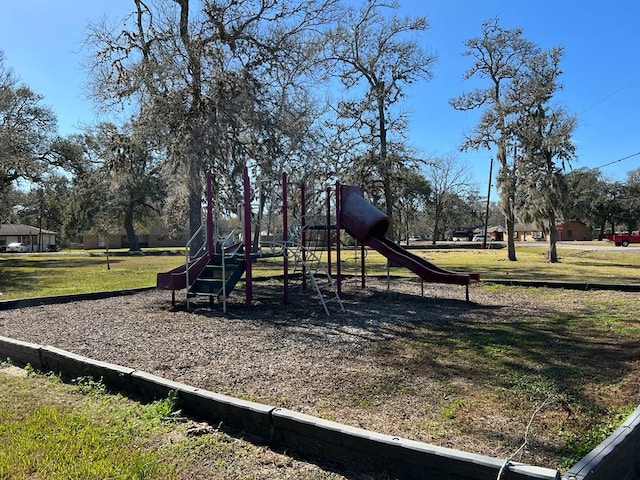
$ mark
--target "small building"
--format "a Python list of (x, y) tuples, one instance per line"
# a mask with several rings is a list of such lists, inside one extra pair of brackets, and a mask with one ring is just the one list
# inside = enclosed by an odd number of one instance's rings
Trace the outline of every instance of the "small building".
[(591, 230), (584, 222), (576, 220), (571, 220), (558, 225), (557, 227), (558, 241), (589, 241), (593, 240), (593, 235)]
[[(593, 238), (592, 233), (587, 225), (583, 222), (576, 220), (572, 220), (556, 225), (557, 237), (557, 241), (591, 241)], [(514, 227), (515, 241), (548, 241), (547, 235), (539, 228), (532, 224), (526, 224), (516, 223)]]
[(24, 224), (0, 224), (0, 252), (5, 252), (8, 244), (19, 242), (27, 246), (29, 252), (55, 251), (58, 247), (58, 241), (59, 233)]
[(527, 223), (515, 223), (514, 228), (514, 241), (546, 241), (547, 238), (544, 232), (533, 224)]
[[(165, 248), (184, 247), (189, 240), (189, 236), (188, 232), (184, 232), (176, 238), (170, 235), (168, 229), (162, 226), (155, 226), (137, 234), (138, 240), (138, 244), (140, 248)], [(124, 228), (122, 228), (117, 231), (106, 236), (98, 236), (93, 233), (84, 233), (82, 236), (83, 247), (85, 250), (102, 248), (108, 247), (113, 249), (126, 248), (130, 248), (128, 237)]]
[(487, 229), (488, 238), (494, 241), (504, 241), (504, 235), (506, 231), (507, 231), (505, 227), (499, 225), (497, 226), (492, 226), (488, 228)]

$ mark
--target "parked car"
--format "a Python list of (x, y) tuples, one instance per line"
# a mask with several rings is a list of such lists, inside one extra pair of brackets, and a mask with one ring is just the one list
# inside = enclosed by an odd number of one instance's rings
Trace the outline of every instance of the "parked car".
[(28, 251), (28, 247), (23, 243), (18, 242), (14, 242), (7, 245), (6, 250), (6, 252), (14, 252), (23, 253)]
[[(484, 237), (481, 233), (481, 235), (474, 235), (472, 241), (473, 242), (482, 242)], [(486, 239), (485, 243), (489, 242), (492, 240), (491, 237), (487, 236)]]
[(640, 243), (640, 231), (632, 231), (631, 233), (615, 234), (611, 236), (610, 240), (614, 242), (616, 246), (620, 246), (627, 247), (631, 243)]

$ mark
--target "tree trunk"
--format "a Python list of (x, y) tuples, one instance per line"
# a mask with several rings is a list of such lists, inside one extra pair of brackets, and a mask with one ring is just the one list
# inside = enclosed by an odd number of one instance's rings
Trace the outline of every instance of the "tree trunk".
[(515, 173), (516, 153), (514, 150), (513, 170), (509, 165), (507, 161), (507, 155), (504, 134), (506, 130), (504, 119), (500, 129), (502, 135), (498, 142), (498, 148), (497, 157), (500, 168), (498, 175), (498, 185), (501, 190), (500, 208), (505, 216), (507, 231), (508, 261), (517, 261), (514, 236), (515, 232), (515, 215), (514, 208), (516, 188), (516, 177)]
[(139, 247), (137, 235), (136, 235), (133, 223), (134, 211), (134, 203), (129, 203), (126, 207), (124, 225), (129, 245), (129, 252), (136, 252), (140, 250)]
[(509, 261), (517, 261), (515, 249), (515, 239), (514, 241), (515, 233), (515, 221), (514, 216), (512, 211), (508, 217), (506, 217), (507, 235), (508, 257)]
[[(386, 175), (383, 181), (384, 194), (385, 200), (386, 215), (388, 216), (390, 225), (393, 227), (388, 230), (393, 239), (394, 235), (393, 232), (394, 230), (393, 225), (394, 225), (392, 217), (393, 217), (393, 194), (391, 190), (391, 182), (390, 175)], [(399, 228), (396, 226), (396, 230)]]
[(503, 189), (502, 193), (505, 197), (500, 199), (500, 207), (505, 216), (505, 220), (507, 229), (507, 236), (508, 258), (509, 261), (517, 261), (515, 246), (515, 213), (513, 207), (513, 196), (514, 192), (507, 186), (508, 191)]
[(261, 226), (264, 216), (264, 211), (266, 204), (266, 196), (264, 192), (264, 187), (261, 187), (259, 194), (259, 203), (258, 210), (255, 223), (254, 236), (252, 240), (252, 249), (255, 253), (258, 251), (260, 235), (262, 230)]
[(436, 208), (434, 216), (434, 223), (433, 234), (432, 245), (435, 246), (438, 238), (439, 238), (440, 222), (440, 209), (437, 204), (437, 200), (436, 203)]
[(557, 263), (558, 259), (556, 246), (557, 240), (557, 234), (555, 213), (552, 209), (549, 213), (549, 242), (548, 261), (551, 263)]
[[(384, 81), (376, 85), (377, 93), (377, 102), (379, 119), (380, 154), (380, 163), (383, 167), (381, 174), (383, 183), (384, 193), (386, 208), (386, 213), (389, 218), (390, 225), (393, 225), (392, 216), (393, 218), (393, 204), (394, 202), (392, 188), (392, 175), (387, 149), (387, 139), (386, 120), (384, 108), (385, 97), (384, 86)], [(390, 230), (393, 241), (393, 227)]]

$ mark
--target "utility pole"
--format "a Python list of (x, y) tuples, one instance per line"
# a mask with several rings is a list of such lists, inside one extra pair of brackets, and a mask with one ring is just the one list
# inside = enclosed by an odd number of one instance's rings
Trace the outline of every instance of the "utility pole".
[(490, 196), (492, 180), (493, 158), (490, 158), (490, 169), (489, 176), (488, 189), (486, 207), (485, 213), (484, 232), (482, 243), (482, 248), (484, 249), (488, 248), (487, 243), (487, 236), (489, 211), (490, 201)]

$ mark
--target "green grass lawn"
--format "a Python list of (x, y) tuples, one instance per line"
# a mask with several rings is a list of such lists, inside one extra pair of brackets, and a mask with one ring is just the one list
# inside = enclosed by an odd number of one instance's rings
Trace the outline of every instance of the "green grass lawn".
[[(615, 250), (593, 250), (569, 248), (559, 248), (559, 262), (551, 264), (546, 259), (547, 248), (539, 244), (534, 246), (520, 246), (516, 248), (517, 262), (508, 261), (506, 248), (483, 250), (476, 248), (411, 249), (411, 251), (440, 267), (455, 271), (480, 273), (481, 280), (497, 279), (504, 280), (543, 280), (584, 283), (625, 284), (640, 284), (640, 251), (620, 248)], [(375, 251), (367, 250), (365, 258), (367, 273), (374, 275), (385, 275), (387, 259)], [(359, 273), (360, 253), (351, 249), (342, 252), (343, 266), (342, 270), (344, 274)], [(392, 275), (414, 276), (409, 270), (401, 267), (390, 268)], [(321, 258), (326, 262), (326, 253)]]
[[(640, 253), (623, 249), (609, 250), (588, 250), (569, 248), (558, 248), (559, 263), (549, 263), (546, 258), (547, 249), (543, 246), (520, 246), (516, 247), (517, 262), (508, 261), (506, 249), (478, 250), (461, 249), (449, 250), (423, 250), (421, 255), (438, 266), (449, 269), (470, 272), (479, 272), (481, 279), (493, 279), (542, 280), (587, 283), (628, 283), (640, 284)], [(379, 260), (384, 264), (384, 259)]]
[(0, 256), (0, 291), (3, 299), (23, 298), (118, 290), (152, 286), (156, 284), (156, 273), (172, 269), (185, 261), (183, 255), (129, 255), (124, 252), (112, 252), (108, 260), (103, 251), (90, 254), (82, 250), (47, 254), (20, 254)]
[[(126, 289), (153, 286), (156, 282), (156, 274), (176, 267), (185, 261), (181, 254), (155, 254), (128, 255), (126, 251), (113, 251), (108, 259), (104, 251), (67, 251), (50, 254), (0, 254), (0, 292), (5, 300), (12, 299)], [(465, 272), (479, 272), (482, 279), (545, 280), (588, 283), (613, 283), (640, 284), (640, 253), (629, 249), (603, 250), (559, 249), (560, 262), (553, 264), (547, 262), (545, 246), (518, 246), (517, 251), (518, 262), (508, 262), (506, 249), (426, 249), (413, 251), (440, 267)], [(256, 277), (282, 274), (282, 258), (277, 257), (272, 259), (260, 260), (252, 266)], [(368, 274), (381, 275), (386, 273), (386, 258), (374, 251), (366, 251), (366, 266)], [(344, 274), (359, 273), (359, 251), (344, 250), (342, 256)], [(393, 275), (413, 275), (408, 270), (401, 268), (391, 268)], [(289, 266), (293, 270), (296, 264), (292, 261)], [(326, 263), (326, 253), (320, 255)]]
[(142, 479), (176, 478), (176, 458), (168, 459), (153, 446), (171, 428), (160, 420), (170, 412), (167, 401), (144, 405), (135, 403), (120, 396), (107, 396), (99, 383), (84, 381), (75, 387), (63, 384), (54, 377), (34, 376), (25, 377), (4, 374), (0, 366), (0, 401), (0, 472), (0, 479), (26, 479), (30, 478), (69, 479), (125, 478)]
[[(159, 480), (204, 478), (214, 480), (266, 478), (297, 478), (301, 463), (240, 438), (236, 438), (218, 429), (210, 428), (207, 435), (189, 435), (189, 429), (199, 425), (180, 416), (173, 397), (150, 403), (140, 403), (118, 394), (110, 394), (100, 382), (87, 378), (78, 379), (72, 384), (65, 384), (56, 376), (38, 374), (28, 367), (22, 370), (0, 361), (0, 480), (46, 479), (51, 480), (100, 480), (104, 479)], [(304, 477), (310, 480), (341, 478), (314, 466), (306, 469)]]

